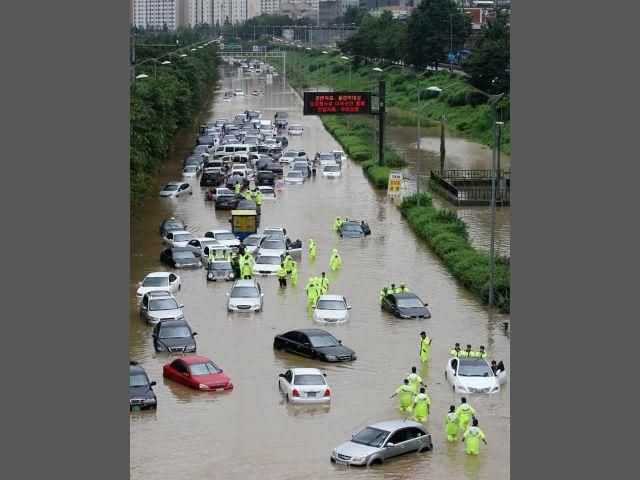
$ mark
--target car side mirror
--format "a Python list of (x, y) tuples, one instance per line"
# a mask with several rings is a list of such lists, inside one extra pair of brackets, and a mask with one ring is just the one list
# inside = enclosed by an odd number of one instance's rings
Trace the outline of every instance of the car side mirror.
[(325, 377), (328, 375), (325, 373), (323, 373), (323, 376)]
[(152, 387), (156, 385), (157, 383), (155, 381), (151, 381), (153, 382), (150, 382), (150, 387)]
[(158, 337), (158, 335), (156, 334), (152, 334), (152, 338), (157, 339)]
[(228, 297), (229, 297), (229, 293), (226, 293), (225, 296)]
[(393, 443), (387, 443), (385, 447), (388, 448), (393, 447), (396, 445)]
[(138, 286), (142, 286), (142, 282), (140, 282), (142, 281), (138, 282)]
[(181, 309), (185, 307), (184, 304), (180, 304), (179, 307)]
[(279, 377), (284, 378), (285, 376), (285, 375), (281, 373), (280, 375), (279, 373)]
[(192, 336), (196, 336), (198, 333), (199, 332), (192, 332)]
[(304, 342), (303, 345), (307, 347), (311, 346), (310, 345), (310, 343), (308, 342)]
[(428, 306), (428, 303), (424, 303), (424, 306)]
[(351, 306), (347, 306), (347, 310), (349, 310), (353, 308)]
[(339, 339), (338, 342), (341, 346), (342, 343), (341, 339), (340, 341)]
[(261, 293), (261, 297), (264, 297), (265, 294), (263, 293)]

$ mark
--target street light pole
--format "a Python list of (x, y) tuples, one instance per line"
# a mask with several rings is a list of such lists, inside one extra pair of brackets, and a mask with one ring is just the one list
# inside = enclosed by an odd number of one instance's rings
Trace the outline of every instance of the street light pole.
[(421, 149), (420, 145), (421, 133), (420, 135), (421, 117), (421, 110), (420, 105), (421, 98), (420, 81), (420, 77), (417, 80), (417, 104), (418, 108), (417, 129), (417, 142), (416, 165), (416, 205), (420, 207), (420, 153)]
[(489, 283), (488, 306), (490, 310), (493, 306), (494, 296), (494, 265), (495, 259), (494, 255), (495, 233), (495, 179), (496, 157), (496, 107), (494, 101), (492, 110), (493, 128), (493, 141), (492, 164), (492, 170), (491, 177), (492, 181), (491, 188), (491, 217), (490, 240), (490, 270)]

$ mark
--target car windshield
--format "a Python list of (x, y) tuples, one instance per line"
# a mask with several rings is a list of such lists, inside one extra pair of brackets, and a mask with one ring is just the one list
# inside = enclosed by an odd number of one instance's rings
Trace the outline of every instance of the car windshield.
[(332, 154), (321, 154), (320, 153), (319, 158), (321, 161), (333, 161), (334, 159), (334, 155)]
[(302, 172), (295, 170), (297, 171), (292, 171), (288, 172), (287, 177), (302, 178)]
[(256, 261), (257, 264), (279, 265), (283, 262), (279, 256), (259, 256)]
[(284, 249), (286, 248), (283, 240), (277, 239), (273, 239), (275, 240), (267, 240), (262, 244), (262, 248), (265, 249)]
[(178, 185), (176, 184), (168, 184), (170, 185), (166, 185), (163, 190), (166, 191), (175, 191), (178, 189)]
[(367, 427), (352, 438), (352, 442), (372, 447), (381, 447), (384, 441), (390, 432), (370, 427)]
[(179, 308), (177, 303), (175, 299), (171, 298), (165, 298), (161, 299), (154, 299), (149, 301), (148, 311), (152, 311), (171, 310)]
[(486, 377), (493, 376), (493, 372), (489, 366), (485, 361), (475, 363), (467, 364), (461, 364), (458, 369), (458, 376), (475, 377)]
[(233, 298), (259, 298), (259, 293), (257, 288), (253, 287), (234, 287), (231, 292), (230, 297)]
[(213, 363), (209, 362), (204, 362), (206, 363), (201, 363), (191, 364), (190, 367), (191, 374), (194, 376), (200, 375), (204, 375), (220, 373), (222, 371), (216, 367)]
[(317, 304), (317, 309), (324, 310), (345, 310), (346, 307), (343, 301), (339, 300), (320, 300)]
[(311, 374), (306, 374), (304, 375), (296, 375), (294, 378), (294, 385), (326, 385), (325, 379), (324, 379), (323, 375)]
[(236, 240), (236, 236), (232, 233), (217, 233), (214, 237), (218, 240)]
[(169, 280), (167, 276), (162, 276), (164, 277), (146, 277), (142, 284), (143, 287), (155, 287), (168, 286), (169, 284)]
[(294, 158), (298, 156), (297, 152), (293, 151), (287, 151), (284, 155), (284, 157), (294, 157)]
[(417, 298), (415, 297), (411, 297), (413, 298), (401, 298), (397, 299), (397, 303), (398, 307), (403, 308), (415, 308), (424, 307), (423, 303)]
[(335, 346), (339, 345), (338, 341), (332, 336), (327, 334), (327, 335), (309, 335), (311, 345), (314, 347), (324, 347)]
[(181, 222), (176, 221), (172, 221), (170, 222), (166, 222), (164, 225), (164, 229), (167, 230), (172, 230), (178, 229), (182, 230), (185, 229), (185, 225)]
[(148, 379), (147, 379), (146, 375), (142, 374), (131, 374), (130, 377), (130, 387), (145, 387), (149, 385)]
[(331, 172), (336, 172), (340, 171), (340, 167), (336, 165), (329, 165), (324, 167), (324, 171)]
[(188, 338), (192, 336), (187, 326), (166, 326), (160, 329), (159, 339), (163, 339), (182, 338)]
[(292, 125), (290, 129), (293, 130), (301, 130), (302, 128), (301, 126), (297, 125)]
[(176, 259), (194, 259), (195, 255), (190, 251), (179, 251), (175, 252), (174, 250), (173, 254), (173, 258)]
[(176, 234), (178, 235), (174, 235), (174, 241), (181, 242), (187, 242), (192, 239), (193, 239), (193, 236), (190, 234)]
[(361, 226), (357, 224), (345, 224), (341, 227), (343, 231), (350, 231), (357, 232), (361, 232), (362, 230)]
[(232, 267), (230, 262), (213, 262), (210, 267), (211, 270), (232, 270)]
[(194, 166), (187, 166), (186, 168), (185, 166), (184, 172), (189, 173), (195, 172), (196, 171), (196, 167)]
[(274, 190), (272, 189), (260, 189), (260, 190), (263, 194), (272, 195), (274, 194)]

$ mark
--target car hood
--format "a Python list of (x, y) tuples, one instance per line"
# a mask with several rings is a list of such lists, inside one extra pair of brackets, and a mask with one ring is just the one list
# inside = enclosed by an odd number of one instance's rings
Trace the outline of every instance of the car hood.
[(170, 197), (175, 195), (176, 193), (176, 191), (161, 191), (160, 193), (159, 191), (159, 196), (164, 197)]
[(428, 309), (425, 307), (413, 307), (409, 308), (403, 307), (398, 307), (398, 312), (405, 315), (412, 315), (410, 316), (423, 315), (429, 317), (430, 317), (430, 313)]
[(260, 303), (260, 298), (252, 298), (230, 297), (229, 299), (229, 303), (232, 303), (236, 305), (259, 305)]
[(328, 355), (341, 356), (354, 355), (355, 353), (354, 351), (342, 345), (336, 345), (338, 346), (322, 347), (313, 347), (318, 352)]
[(140, 387), (130, 387), (130, 399), (136, 398), (139, 399), (146, 399), (155, 398), (154, 392), (147, 386), (142, 386)]
[(278, 270), (279, 270), (280, 266), (278, 265), (266, 264), (262, 264), (254, 263), (253, 268), (254, 271), (265, 271), (274, 272)]
[(186, 337), (182, 338), (176, 338), (158, 339), (158, 343), (161, 345), (166, 346), (170, 348), (175, 347), (181, 347), (195, 345), (195, 340), (191, 337)]
[(173, 241), (173, 246), (176, 247), (185, 248), (190, 240), (186, 240), (188, 241)]
[(228, 376), (223, 373), (213, 374), (201, 375), (193, 376), (192, 378), (200, 383), (205, 384), (211, 386), (220, 386), (228, 384), (232, 380)]
[(170, 291), (171, 286), (167, 285), (168, 286), (160, 287), (146, 287), (140, 286), (137, 290), (136, 292), (137, 296), (144, 296), (144, 294), (149, 292), (152, 291)]
[(340, 454), (348, 456), (353, 457), (372, 454), (380, 450), (380, 448), (363, 445), (349, 441), (340, 445), (336, 448), (336, 452)]
[(285, 249), (260, 249), (259, 251), (259, 255), (277, 256), (285, 254)]
[(147, 311), (148, 316), (154, 318), (160, 319), (165, 318), (177, 318), (183, 315), (182, 310), (178, 309), (172, 309), (168, 310)]
[(238, 239), (235, 239), (231, 240), (218, 240), (220, 243), (221, 244), (225, 246), (239, 246), (240, 243)]
[(464, 386), (469, 388), (480, 389), (498, 386), (499, 384), (497, 377), (467, 377), (458, 375), (457, 378), (460, 383)]
[(183, 266), (197, 266), (199, 262), (200, 261), (196, 258), (181, 258), (177, 259), (174, 259), (174, 262)]
[(348, 238), (358, 238), (363, 237), (365, 236), (363, 232), (346, 231), (342, 231), (340, 232), (341, 236)]
[(329, 319), (342, 320), (347, 318), (348, 314), (347, 310), (326, 310), (316, 309), (314, 315), (315, 317), (323, 319)]
[(213, 278), (227, 278), (231, 275), (233, 274), (233, 270), (208, 270), (207, 275), (212, 275)]

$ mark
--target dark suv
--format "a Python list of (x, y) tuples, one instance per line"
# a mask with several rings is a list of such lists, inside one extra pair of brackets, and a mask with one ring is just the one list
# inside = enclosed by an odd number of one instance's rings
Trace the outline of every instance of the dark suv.
[(218, 186), (222, 184), (224, 179), (223, 175), (219, 172), (206, 172), (201, 175), (200, 181), (200, 186)]
[(275, 176), (274, 172), (270, 171), (259, 171), (257, 175), (257, 185), (262, 186), (271, 185), (269, 186), (274, 186), (275, 182)]

